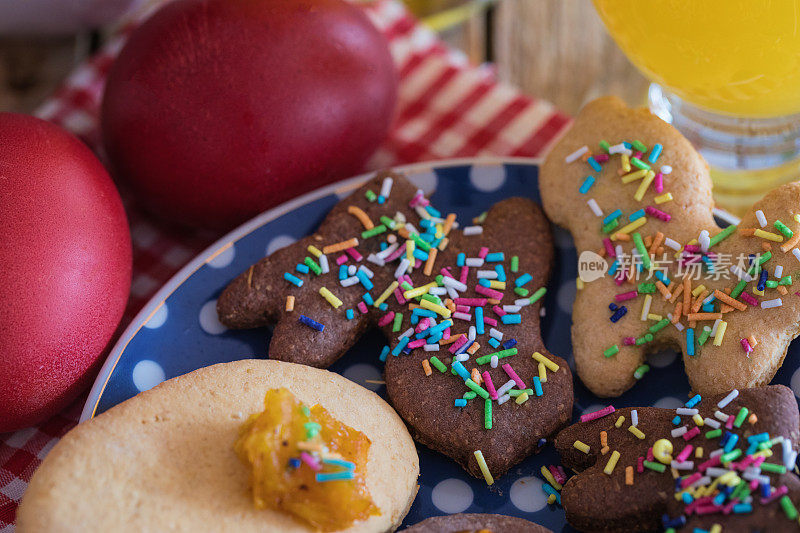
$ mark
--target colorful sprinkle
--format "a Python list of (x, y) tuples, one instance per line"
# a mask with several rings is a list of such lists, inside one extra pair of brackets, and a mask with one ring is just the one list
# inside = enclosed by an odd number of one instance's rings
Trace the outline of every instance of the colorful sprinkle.
[(298, 319), (301, 323), (319, 332), (323, 331), (325, 327), (324, 325), (304, 315), (300, 315)]
[(573, 443), (573, 447), (586, 454), (588, 454), (590, 450), (590, 446), (584, 443), (579, 440), (577, 440)]
[(487, 484), (488, 485), (493, 485), (494, 481), (484, 458), (481, 450), (476, 450), (474, 453), (477, 462)]

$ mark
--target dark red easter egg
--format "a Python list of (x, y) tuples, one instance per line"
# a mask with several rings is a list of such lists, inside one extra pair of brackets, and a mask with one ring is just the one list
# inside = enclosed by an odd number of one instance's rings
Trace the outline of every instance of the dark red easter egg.
[(32, 425), (61, 410), (89, 384), (122, 316), (130, 289), (132, 256), (129, 229), (119, 194), (106, 171), (91, 151), (80, 141), (56, 126), (30, 116), (0, 112), (0, 282), (0, 433)]
[(134, 32), (110, 71), (102, 108), (103, 139), (115, 173), (127, 180), (143, 203), (157, 215), (190, 226), (229, 228), (274, 205), (325, 184), (357, 173), (387, 134), (396, 100), (398, 78), (385, 39), (358, 7), (342, 0), (176, 0), (163, 7)]

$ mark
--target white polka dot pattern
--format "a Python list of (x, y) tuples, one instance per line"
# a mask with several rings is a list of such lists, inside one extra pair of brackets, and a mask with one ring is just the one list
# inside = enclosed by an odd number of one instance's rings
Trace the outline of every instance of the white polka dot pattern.
[(440, 482), (433, 488), (431, 496), (434, 506), (443, 512), (451, 514), (463, 512), (472, 504), (474, 497), (472, 489), (465, 481), (454, 478), (449, 478)]
[(482, 192), (493, 192), (501, 188), (505, 182), (506, 177), (504, 167), (497, 165), (476, 165), (471, 167), (470, 174), (470, 181), (475, 188)]
[(165, 379), (165, 373), (162, 367), (154, 361), (150, 360), (141, 360), (134, 366), (132, 373), (132, 379), (135, 387), (141, 392), (148, 390), (164, 381)]
[(547, 505), (547, 496), (542, 489), (543, 481), (534, 477), (522, 477), (513, 483), (510, 489), (509, 496), (513, 505), (522, 511), (531, 513), (539, 511)]
[(436, 174), (433, 170), (430, 170), (409, 176), (411, 182), (419, 188), (423, 190), (426, 195), (430, 195), (436, 190), (438, 182), (438, 178)]
[(150, 317), (144, 324), (144, 327), (150, 329), (155, 329), (159, 328), (165, 324), (167, 320), (169, 314), (168, 309), (166, 302), (163, 302), (158, 308)]
[(224, 268), (230, 265), (234, 259), (236, 254), (235, 246), (232, 244), (220, 252), (212, 259), (206, 263), (213, 268)]
[(381, 373), (375, 366), (367, 364), (357, 364), (351, 366), (343, 372), (343, 376), (352, 381), (366, 388), (374, 391), (381, 387), (381, 383), (374, 383), (381, 380)]
[(220, 323), (217, 313), (216, 304), (217, 300), (211, 300), (202, 306), (199, 315), (199, 321), (202, 329), (207, 333), (213, 335), (218, 335), (228, 330), (227, 327)]
[(800, 398), (800, 368), (794, 372), (791, 379), (790, 384), (791, 388), (794, 392), (797, 397)]
[(287, 246), (297, 241), (296, 238), (289, 235), (278, 235), (271, 240), (268, 245), (266, 249), (266, 255), (270, 255), (274, 252), (279, 249)]
[(655, 407), (667, 409), (675, 409), (679, 407), (684, 407), (685, 402), (677, 398), (668, 396), (660, 399), (653, 404)]

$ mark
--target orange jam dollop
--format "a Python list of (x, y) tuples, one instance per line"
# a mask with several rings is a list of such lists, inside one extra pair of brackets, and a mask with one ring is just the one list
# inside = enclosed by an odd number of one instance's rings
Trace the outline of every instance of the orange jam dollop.
[(288, 513), (321, 531), (335, 531), (348, 527), (354, 522), (380, 513), (371, 498), (365, 481), (370, 441), (364, 434), (334, 419), (323, 407), (316, 405), (310, 408), (300, 402), (285, 388), (268, 390), (265, 396), (263, 412), (251, 415), (241, 428), (234, 449), (240, 459), (249, 467), (254, 505), (259, 509), (270, 508)]

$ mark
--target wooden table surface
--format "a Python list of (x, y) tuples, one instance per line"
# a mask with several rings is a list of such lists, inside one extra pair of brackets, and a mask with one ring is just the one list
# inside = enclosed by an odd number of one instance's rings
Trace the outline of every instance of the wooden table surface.
[(643, 105), (646, 101), (647, 80), (631, 64), (609, 36), (591, 3), (587, 0), (502, 0), (496, 8), (495, 33), (495, 53), (499, 76), (522, 88), (525, 92), (549, 100), (564, 111), (574, 115), (585, 102), (602, 95), (615, 94), (631, 105)]
[[(489, 32), (497, 71), (500, 78), (517, 86), (530, 95), (549, 100), (565, 112), (575, 114), (584, 102), (600, 95), (612, 93), (621, 96), (630, 104), (644, 104), (647, 83), (617, 48), (606, 32), (589, 0), (500, 0), (494, 9)], [(55, 88), (72, 67), (88, 54), (88, 36), (41, 39), (0, 38), (0, 110), (30, 112)], [(458, 28), (445, 31), (442, 36), (452, 45), (461, 48), (475, 62), (484, 62), (487, 36), (484, 14), (476, 15)]]

